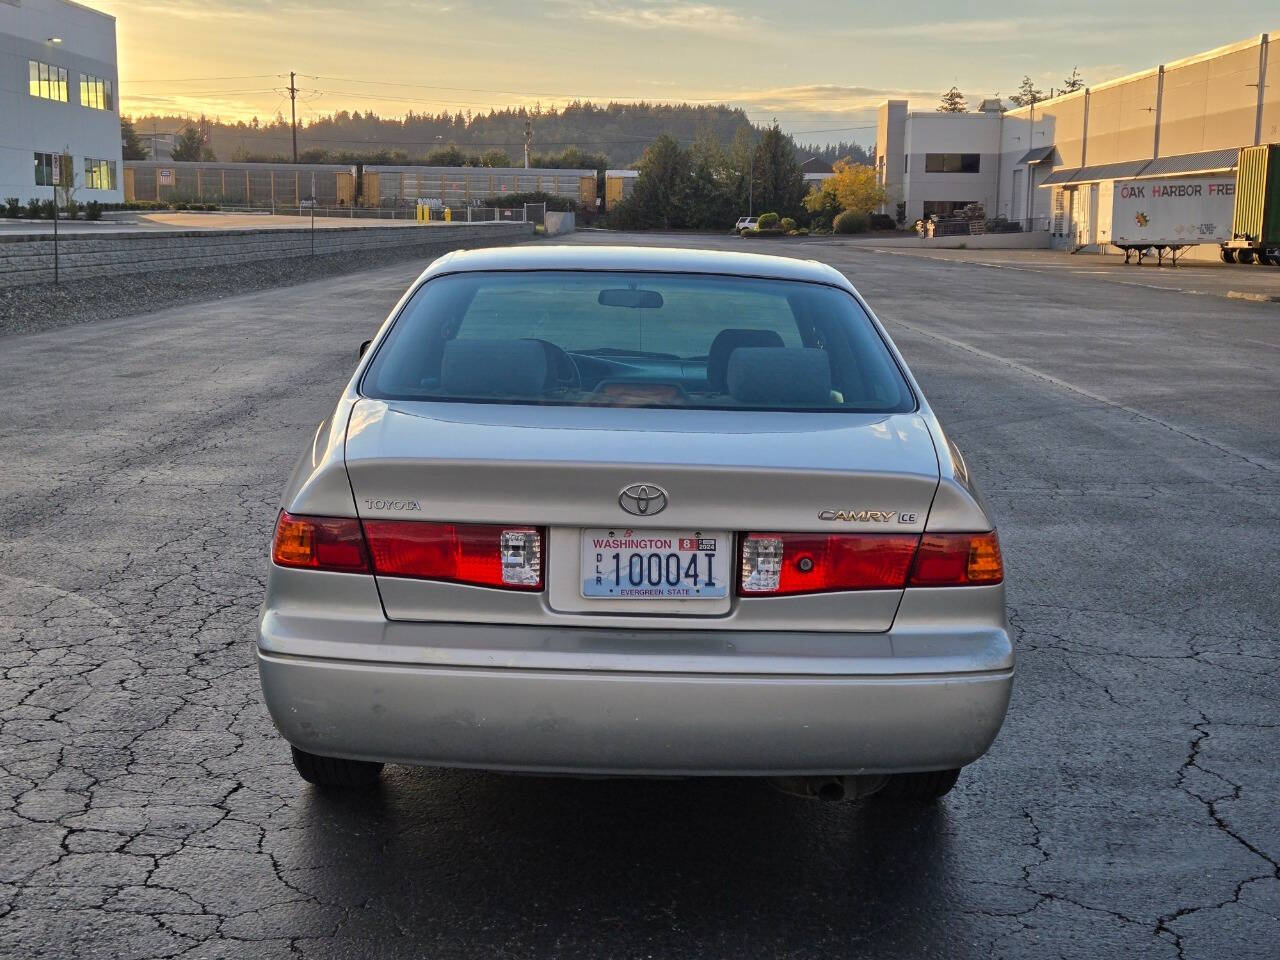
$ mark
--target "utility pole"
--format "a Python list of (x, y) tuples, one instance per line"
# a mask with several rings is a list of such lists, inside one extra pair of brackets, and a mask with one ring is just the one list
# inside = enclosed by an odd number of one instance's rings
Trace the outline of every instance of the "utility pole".
[(530, 164), (530, 149), (532, 141), (532, 127), (531, 120), (526, 118), (524, 126), (524, 168), (529, 170)]
[(296, 113), (296, 96), (297, 90), (295, 82), (296, 75), (294, 71), (290, 71), (290, 84), (289, 91), (291, 103), (292, 150), (294, 164), (298, 163), (297, 138)]

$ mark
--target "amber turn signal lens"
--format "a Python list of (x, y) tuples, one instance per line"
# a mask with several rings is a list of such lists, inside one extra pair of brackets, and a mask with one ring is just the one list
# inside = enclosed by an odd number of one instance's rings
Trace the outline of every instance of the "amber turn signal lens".
[(282, 512), (278, 519), (273, 545), (273, 559), (277, 564), (287, 566), (312, 566), (315, 559), (314, 527), (311, 523)]
[(278, 517), (273, 543), (272, 558), (277, 565), (349, 573), (367, 573), (371, 570), (359, 520), (352, 518), (336, 518), (292, 515), (282, 511)]
[(970, 538), (967, 568), (967, 578), (969, 583), (997, 583), (1003, 579), (1002, 559), (998, 539), (994, 531), (987, 534), (976, 536)]

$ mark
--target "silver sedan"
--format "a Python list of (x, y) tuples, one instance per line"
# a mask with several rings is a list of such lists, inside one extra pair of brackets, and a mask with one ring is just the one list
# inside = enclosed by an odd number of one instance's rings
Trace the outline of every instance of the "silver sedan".
[(998, 536), (968, 471), (880, 323), (848, 280), (830, 267), (786, 258), (680, 250), (589, 247), (520, 247), (451, 254), (436, 261), (415, 281), (368, 345), (340, 401), (316, 431), (283, 494), (256, 650), (265, 701), (304, 779), (326, 786), (368, 785), (386, 762), (558, 774), (769, 777), (787, 790), (824, 798), (933, 799), (993, 742), (1005, 715), (1013, 674)]

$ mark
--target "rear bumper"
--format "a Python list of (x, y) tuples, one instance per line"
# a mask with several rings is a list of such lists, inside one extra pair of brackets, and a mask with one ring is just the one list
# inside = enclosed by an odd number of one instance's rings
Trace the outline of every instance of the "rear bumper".
[(988, 749), (1003, 722), (1012, 684), (1012, 667), (921, 674), (918, 658), (904, 658), (900, 674), (887, 662), (865, 675), (708, 673), (543, 669), (369, 662), (258, 651), (258, 662), (265, 699), (278, 730), (294, 745), (316, 754), (403, 763), (545, 772), (659, 775), (798, 775), (874, 773), (953, 768), (972, 762)]

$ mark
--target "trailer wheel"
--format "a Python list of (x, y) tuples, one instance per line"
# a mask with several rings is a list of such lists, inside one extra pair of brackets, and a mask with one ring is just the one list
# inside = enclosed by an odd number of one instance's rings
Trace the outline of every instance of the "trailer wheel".
[(1252, 264), (1255, 258), (1254, 251), (1246, 249), (1237, 250), (1237, 258), (1239, 263), (1244, 264)]
[(1276, 262), (1275, 259), (1264, 250), (1259, 250), (1256, 254), (1256, 263), (1263, 266), (1268, 266), (1272, 265)]
[(1220, 249), (1220, 254), (1221, 260), (1225, 263), (1236, 263), (1236, 251), (1224, 247)]

